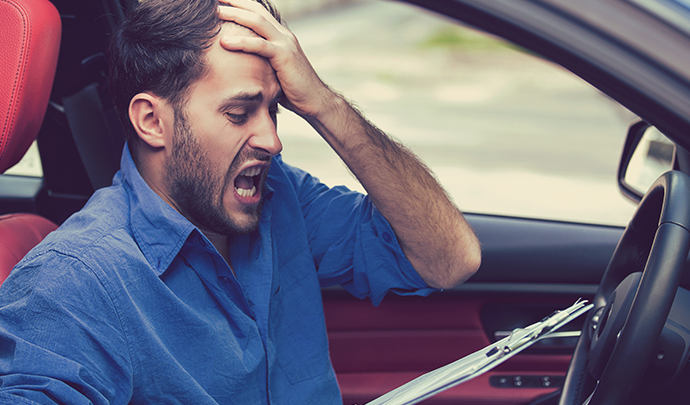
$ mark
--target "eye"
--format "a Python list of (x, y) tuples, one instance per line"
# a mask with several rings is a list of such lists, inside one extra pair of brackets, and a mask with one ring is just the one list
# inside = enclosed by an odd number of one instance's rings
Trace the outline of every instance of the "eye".
[(269, 110), (270, 115), (275, 118), (282, 110), (278, 104), (276, 102), (276, 104), (270, 107)]
[(247, 122), (248, 116), (249, 115), (245, 113), (243, 114), (239, 114), (227, 113), (228, 112), (224, 113), (225, 117), (234, 124), (237, 125), (241, 125)]

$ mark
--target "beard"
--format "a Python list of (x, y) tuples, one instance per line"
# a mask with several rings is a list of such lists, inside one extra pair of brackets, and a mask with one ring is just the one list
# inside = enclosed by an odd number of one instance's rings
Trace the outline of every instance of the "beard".
[(271, 161), (270, 157), (244, 147), (235, 157), (225, 175), (213, 170), (214, 166), (184, 117), (184, 113), (175, 110), (175, 125), (173, 137), (173, 149), (171, 158), (166, 163), (168, 182), (171, 197), (182, 214), (199, 228), (221, 235), (231, 236), (248, 234), (257, 229), (263, 202), (263, 181), (261, 186), (262, 200), (258, 205), (243, 207), (241, 214), (244, 220), (233, 218), (224, 207), (223, 200), (228, 191), (234, 192), (233, 174), (248, 159)]

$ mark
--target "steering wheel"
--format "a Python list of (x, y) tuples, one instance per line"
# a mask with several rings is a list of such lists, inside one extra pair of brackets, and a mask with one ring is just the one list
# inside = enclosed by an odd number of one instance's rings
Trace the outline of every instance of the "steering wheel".
[(687, 258), (690, 245), (690, 177), (678, 171), (670, 171), (661, 176), (645, 195), (619, 241), (594, 298), (594, 307), (590, 312), (577, 345), (567, 373), (559, 405), (604, 404), (621, 404), (627, 401), (644, 375), (671, 308)]

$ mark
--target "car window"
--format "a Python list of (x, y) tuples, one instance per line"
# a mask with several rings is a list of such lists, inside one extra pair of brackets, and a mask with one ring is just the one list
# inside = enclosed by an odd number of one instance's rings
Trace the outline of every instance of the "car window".
[(5, 175), (15, 175), (33, 177), (43, 177), (43, 173), (37, 142), (34, 141), (20, 161), (15, 165), (4, 172)]
[[(616, 181), (616, 169), (627, 129), (636, 116), (573, 74), (530, 53), (490, 36), (459, 25), (437, 15), (407, 4), (371, 1), (287, 21), (322, 79), (357, 105), (373, 123), (412, 149), (433, 170), (459, 207), (465, 212), (480, 213), (616, 225), (625, 225), (636, 208), (620, 195)], [(334, 153), (307, 124), (290, 112), (280, 114), (278, 131), (283, 142), (285, 161), (307, 170), (330, 186), (343, 184), (353, 189), (364, 191)]]

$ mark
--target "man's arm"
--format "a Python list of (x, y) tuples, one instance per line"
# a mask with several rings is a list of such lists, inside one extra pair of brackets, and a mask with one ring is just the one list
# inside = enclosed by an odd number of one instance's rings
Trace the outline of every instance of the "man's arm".
[(121, 326), (118, 312), (102, 283), (82, 261), (67, 254), (55, 253), (59, 249), (24, 259), (2, 285), (0, 297), (0, 387), (0, 404), (124, 404), (131, 401), (133, 374), (127, 341)]
[(435, 288), (450, 288), (466, 280), (478, 269), (481, 258), (479, 242), (460, 212), (430, 172), (415, 155), (371, 124), (341, 96), (333, 91), (321, 81), (306, 57), (294, 35), (286, 28), (282, 26), (259, 4), (251, 0), (220, 0), (235, 7), (220, 7), (219, 14), (222, 19), (235, 22), (253, 30), (261, 38), (232, 36), (221, 37), (221, 43), (226, 49), (257, 54), (268, 59), (275, 71), (285, 96), (282, 104), (308, 121), (343, 160), (365, 188), (377, 208), (390, 223), (406, 256), (426, 283)]

